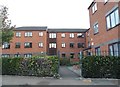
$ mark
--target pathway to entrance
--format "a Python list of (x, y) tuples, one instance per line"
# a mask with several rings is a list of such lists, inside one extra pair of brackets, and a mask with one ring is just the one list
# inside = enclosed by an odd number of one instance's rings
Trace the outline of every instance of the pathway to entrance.
[(70, 70), (65, 66), (60, 66), (59, 72), (60, 76), (64, 79), (74, 79), (79, 77), (79, 75)]

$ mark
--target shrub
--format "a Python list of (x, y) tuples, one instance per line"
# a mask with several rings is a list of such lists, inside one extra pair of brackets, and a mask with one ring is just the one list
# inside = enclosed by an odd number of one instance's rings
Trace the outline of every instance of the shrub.
[(68, 58), (60, 58), (60, 64), (61, 66), (70, 65), (70, 59)]
[(120, 78), (120, 67), (119, 69), (120, 65), (120, 57), (105, 56), (87, 56), (89, 57), (84, 57), (82, 60), (82, 76), (86, 78)]
[(58, 57), (52, 56), (54, 57), (49, 57), (43, 58), (39, 57), (27, 58), (2, 58), (2, 74), (5, 75), (17, 75), (32, 76), (42, 76), (40, 77), (47, 76), (52, 76), (56, 73), (58, 73)]

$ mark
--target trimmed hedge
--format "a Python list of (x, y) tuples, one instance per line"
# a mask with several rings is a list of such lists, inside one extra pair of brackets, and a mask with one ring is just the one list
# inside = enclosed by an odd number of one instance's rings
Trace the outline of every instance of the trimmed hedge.
[(82, 76), (86, 78), (115, 78), (120, 79), (120, 57), (106, 56), (87, 56), (89, 57), (84, 57), (82, 60)]
[(2, 58), (2, 74), (5, 75), (15, 75), (30, 76), (41, 76), (39, 77), (48, 76), (52, 76), (57, 73), (58, 73), (58, 58), (55, 56), (49, 56), (51, 57), (43, 58), (38, 57), (28, 58)]

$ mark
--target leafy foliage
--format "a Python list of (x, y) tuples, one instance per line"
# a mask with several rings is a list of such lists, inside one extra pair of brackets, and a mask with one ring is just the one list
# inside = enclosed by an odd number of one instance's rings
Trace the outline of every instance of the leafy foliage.
[(8, 8), (4, 6), (1, 6), (0, 9), (0, 45), (5, 42), (10, 42), (10, 41), (12, 38), (14, 34), (13, 35), (13, 31), (14, 27), (12, 26), (11, 25), (11, 20), (8, 19)]
[(16, 75), (31, 76), (41, 76), (39, 77), (48, 76), (54, 76), (54, 74), (58, 73), (58, 58), (54, 56), (53, 57), (41, 58), (36, 57), (30, 58), (2, 58), (2, 74), (5, 75)]
[(84, 57), (82, 60), (82, 73), (83, 77), (90, 78), (120, 78), (120, 57), (106, 56), (87, 56), (89, 57)]

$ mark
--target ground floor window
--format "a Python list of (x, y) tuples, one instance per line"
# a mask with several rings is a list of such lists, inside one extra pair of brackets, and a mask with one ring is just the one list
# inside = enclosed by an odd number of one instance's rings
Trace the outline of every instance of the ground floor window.
[(24, 57), (27, 58), (31, 58), (32, 56), (32, 54), (24, 54)]
[(100, 56), (101, 54), (100, 47), (96, 47), (98, 48), (95, 48), (95, 55)]
[(120, 56), (120, 42), (115, 43), (111, 44), (108, 46), (109, 51), (109, 55), (114, 56)]
[(65, 58), (66, 56), (66, 54), (64, 53), (62, 53), (62, 58)]
[(2, 54), (2, 57), (5, 58), (9, 58), (10, 56), (10, 54)]
[(15, 54), (14, 57), (20, 57), (20, 54)]
[(75, 54), (74, 53), (70, 53), (70, 58), (74, 58)]

